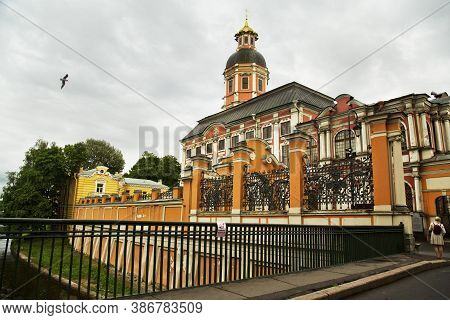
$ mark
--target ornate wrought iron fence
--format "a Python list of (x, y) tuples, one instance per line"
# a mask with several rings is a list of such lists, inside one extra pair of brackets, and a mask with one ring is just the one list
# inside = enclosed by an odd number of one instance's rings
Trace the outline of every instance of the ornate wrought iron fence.
[(366, 226), (358, 227), (245, 224), (227, 224), (225, 236), (217, 236), (217, 225), (210, 223), (169, 223), (161, 222), (33, 219), (0, 219), (0, 299), (72, 299), (76, 298), (103, 299), (152, 294), (175, 289), (196, 287), (252, 278), (320, 268), (385, 255), (404, 252), (403, 226), (381, 227)]
[(340, 160), (336, 160), (328, 164), (307, 164), (305, 167), (305, 200), (307, 209), (312, 210), (334, 210), (357, 209), (373, 209), (373, 176), (371, 155), (357, 158), (348, 158)]
[(207, 178), (203, 175), (200, 184), (200, 191), (201, 195), (200, 202), (200, 210), (204, 212), (227, 212), (231, 211), (232, 207), (233, 197), (233, 175)]
[(244, 176), (244, 193), (243, 205), (246, 211), (279, 211), (286, 212), (289, 208), (290, 191), (289, 188), (289, 169), (282, 169), (264, 173), (262, 172), (246, 172)]

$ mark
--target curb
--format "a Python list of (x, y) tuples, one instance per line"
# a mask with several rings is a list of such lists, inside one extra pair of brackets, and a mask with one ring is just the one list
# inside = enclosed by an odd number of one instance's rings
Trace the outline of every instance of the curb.
[(408, 276), (429, 270), (450, 265), (450, 261), (446, 260), (434, 260), (432, 261), (423, 261), (401, 267), (347, 283), (315, 292), (292, 298), (289, 300), (315, 300), (338, 299), (342, 299), (356, 294), (365, 291), (372, 289), (391, 283)]

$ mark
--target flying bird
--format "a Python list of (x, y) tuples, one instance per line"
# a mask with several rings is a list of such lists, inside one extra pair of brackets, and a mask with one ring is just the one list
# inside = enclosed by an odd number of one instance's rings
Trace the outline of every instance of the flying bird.
[(66, 74), (63, 78), (60, 79), (62, 83), (61, 88), (62, 89), (65, 85), (68, 80), (68, 76), (70, 75)]

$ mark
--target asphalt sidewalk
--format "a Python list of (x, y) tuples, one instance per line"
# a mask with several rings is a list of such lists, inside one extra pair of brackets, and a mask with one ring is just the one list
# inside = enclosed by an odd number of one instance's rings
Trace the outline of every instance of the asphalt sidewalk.
[[(400, 254), (382, 258), (377, 258), (321, 269), (247, 280), (209, 286), (176, 290), (146, 296), (134, 297), (138, 299), (185, 300), (230, 300), (253, 299), (298, 299), (302, 296), (308, 299), (322, 299), (333, 298), (328, 292), (332, 288), (339, 298), (345, 296), (344, 292), (356, 293), (355, 288), (363, 289), (364, 285), (372, 287), (388, 283), (387, 280), (393, 280), (414, 273), (445, 265), (449, 265), (449, 261), (439, 261), (437, 264), (435, 258), (424, 256)], [(368, 283), (363, 279), (371, 279)], [(375, 280), (369, 277), (376, 276)]]

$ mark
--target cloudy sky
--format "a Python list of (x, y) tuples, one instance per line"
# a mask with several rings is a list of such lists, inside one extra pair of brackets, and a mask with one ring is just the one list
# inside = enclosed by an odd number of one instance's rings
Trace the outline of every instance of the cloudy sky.
[[(269, 90), (292, 81), (296, 81), (334, 97), (342, 93), (350, 93), (360, 101), (371, 103), (410, 93), (450, 91), (450, 4), (445, 7), (342, 76), (325, 86), (328, 81), (447, 2), (443, 0), (415, 1), (191, 1), (124, 1), (99, 0), (79, 1), (60, 0), (56, 1), (0, 0), (0, 188), (5, 184), (5, 172), (17, 170), (21, 165), (25, 151), (40, 138), (62, 146), (91, 138), (104, 139), (123, 151), (127, 169), (136, 161), (144, 148), (155, 149), (160, 155), (169, 153), (179, 156), (179, 140), (198, 119), (220, 110), (224, 88), (222, 74), (228, 56), (234, 52), (236, 45), (233, 35), (242, 26), (247, 8), (250, 25), (261, 35), (256, 48), (265, 56), (270, 73)], [(68, 86), (61, 91), (59, 80), (66, 73), (70, 74)], [(41, 27), (56, 37), (59, 42), (37, 27)], [(22, 17), (2, 4), (15, 9)], [(139, 138), (139, 131), (146, 133)]]

